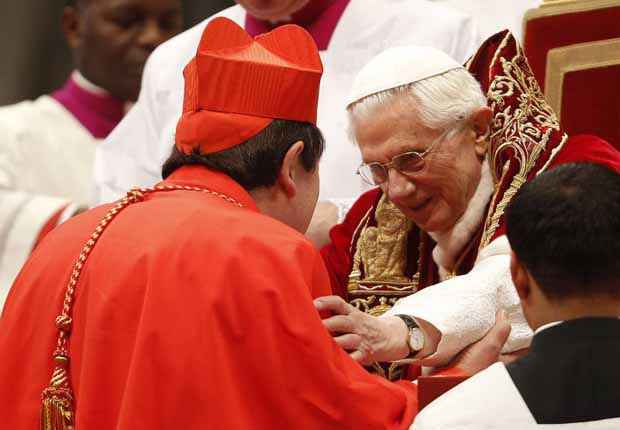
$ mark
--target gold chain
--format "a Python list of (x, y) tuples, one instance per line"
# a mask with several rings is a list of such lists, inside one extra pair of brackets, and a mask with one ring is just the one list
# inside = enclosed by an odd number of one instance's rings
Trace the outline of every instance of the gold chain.
[(55, 366), (49, 387), (44, 390), (42, 396), (43, 405), (41, 419), (41, 428), (50, 430), (73, 429), (73, 395), (70, 385), (68, 368), (69, 362), (68, 340), (70, 336), (73, 321), (71, 316), (75, 297), (76, 287), (87, 259), (104, 230), (121, 211), (130, 205), (143, 200), (146, 194), (161, 191), (196, 191), (206, 193), (225, 200), (230, 203), (242, 208), (244, 206), (233, 198), (225, 194), (199, 187), (172, 185), (160, 185), (155, 187), (143, 188), (135, 188), (129, 192), (112, 207), (100, 221), (82, 249), (71, 274), (67, 287), (61, 313), (54, 322), (59, 331), (56, 348), (53, 354)]

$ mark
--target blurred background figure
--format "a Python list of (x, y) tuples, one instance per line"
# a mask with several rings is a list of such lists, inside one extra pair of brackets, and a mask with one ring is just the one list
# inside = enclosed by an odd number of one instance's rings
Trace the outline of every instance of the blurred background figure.
[(0, 305), (24, 261), (39, 240), (51, 229), (89, 204), (93, 160), (97, 142), (107, 136), (123, 117), (129, 104), (135, 101), (139, 93), (142, 71), (147, 58), (157, 46), (182, 30), (182, 13), (181, 0), (68, 0), (62, 14), (61, 27), (71, 52), (74, 68), (66, 82), (60, 88), (33, 101), (29, 100), (0, 108)]

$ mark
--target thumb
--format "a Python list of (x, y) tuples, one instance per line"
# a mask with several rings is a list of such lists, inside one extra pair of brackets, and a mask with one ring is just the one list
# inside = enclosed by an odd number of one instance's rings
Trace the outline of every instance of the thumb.
[(511, 330), (511, 326), (507, 314), (503, 309), (496, 313), (496, 321), (494, 325), (482, 339), (466, 348), (456, 359), (453, 364), (459, 367), (471, 375), (472, 375), (498, 361), (500, 353), (510, 334)]

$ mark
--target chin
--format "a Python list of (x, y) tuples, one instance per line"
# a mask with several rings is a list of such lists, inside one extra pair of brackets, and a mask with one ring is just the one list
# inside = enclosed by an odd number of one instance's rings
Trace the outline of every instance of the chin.
[(447, 231), (451, 229), (456, 224), (452, 217), (444, 217), (438, 216), (436, 217), (432, 217), (425, 222), (418, 224), (419, 228), (420, 228), (427, 233), (439, 233)]

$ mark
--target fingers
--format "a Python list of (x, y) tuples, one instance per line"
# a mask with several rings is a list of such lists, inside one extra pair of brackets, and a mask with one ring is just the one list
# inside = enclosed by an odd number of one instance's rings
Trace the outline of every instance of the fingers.
[(354, 324), (351, 318), (347, 316), (341, 315), (336, 315), (323, 320), (323, 324), (325, 327), (332, 335), (337, 334), (346, 334), (354, 332)]
[(371, 364), (375, 361), (372, 357), (371, 353), (368, 349), (364, 348), (363, 342), (360, 346), (360, 348), (354, 351), (349, 354), (352, 359), (361, 364), (365, 366)]
[(510, 334), (511, 328), (506, 312), (501, 310), (496, 313), (496, 323), (482, 339), (466, 348), (455, 360), (453, 364), (472, 375), (498, 361), (502, 349)]
[(352, 359), (359, 363), (364, 364), (365, 364), (365, 361), (367, 358), (366, 354), (364, 352), (357, 350), (349, 354)]
[(496, 320), (495, 324), (487, 334), (483, 340), (488, 341), (488, 347), (497, 350), (498, 355), (500, 353), (510, 334), (512, 328), (507, 314), (505, 310), (501, 309), (496, 313)]
[(501, 354), (500, 357), (500, 361), (504, 363), (504, 364), (508, 364), (518, 359), (528, 353), (529, 349), (530, 348), (525, 348), (509, 353)]
[(347, 315), (356, 310), (354, 307), (344, 301), (341, 297), (337, 296), (325, 296), (315, 299), (314, 302), (315, 308), (320, 312), (324, 311), (328, 311), (335, 315)]
[(506, 312), (503, 310), (499, 310), (496, 315), (496, 323), (482, 339), (478, 341), (476, 349), (477, 349), (481, 357), (486, 357), (489, 362), (488, 365), (489, 365), (498, 360), (500, 353), (510, 334), (511, 328)]
[(347, 335), (338, 336), (334, 338), (335, 342), (346, 351), (356, 351), (360, 347), (362, 340), (361, 336), (354, 334), (345, 334)]

